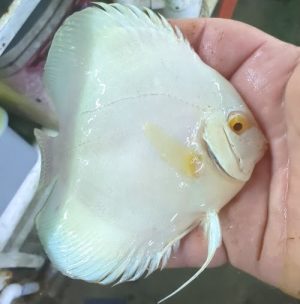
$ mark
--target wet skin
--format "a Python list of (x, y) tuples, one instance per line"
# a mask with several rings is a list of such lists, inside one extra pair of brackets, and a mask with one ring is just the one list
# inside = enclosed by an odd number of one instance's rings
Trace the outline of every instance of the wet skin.
[[(300, 73), (300, 48), (276, 39), (250, 26), (239, 22), (219, 19), (196, 19), (187, 21), (171, 21), (181, 29), (203, 61), (217, 70), (231, 82), (239, 92), (255, 115), (269, 142), (269, 149), (263, 160), (257, 165), (251, 179), (237, 197), (220, 212), (223, 235), (223, 245), (218, 251), (211, 266), (216, 266), (229, 262), (234, 266), (268, 283), (278, 287), (296, 297), (300, 298), (300, 219)], [(179, 252), (170, 260), (170, 267), (198, 267), (206, 259), (206, 242), (201, 231), (197, 228), (183, 240)]]

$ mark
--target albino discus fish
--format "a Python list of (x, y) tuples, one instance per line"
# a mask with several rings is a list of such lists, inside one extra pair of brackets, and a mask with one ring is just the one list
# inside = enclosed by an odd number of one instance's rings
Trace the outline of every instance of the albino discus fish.
[(145, 12), (131, 6), (95, 4), (70, 16), (56, 33), (49, 52), (45, 69), (45, 84), (59, 114), (60, 128), (58, 137), (49, 137), (41, 131), (36, 132), (42, 153), (43, 165), (40, 189), (52, 188), (47, 202), (37, 218), (37, 229), (43, 245), (51, 261), (61, 272), (70, 277), (105, 284), (135, 280), (166, 265), (172, 252), (178, 248), (180, 240), (194, 228), (201, 225), (209, 242), (207, 259), (198, 272), (176, 292), (181, 289), (203, 271), (212, 259), (222, 240), (218, 214), (219, 210), (239, 192), (251, 175), (256, 163), (262, 158), (265, 150), (265, 139), (250, 111), (230, 83), (214, 70), (202, 62), (178, 29), (174, 30), (166, 20), (149, 10)]

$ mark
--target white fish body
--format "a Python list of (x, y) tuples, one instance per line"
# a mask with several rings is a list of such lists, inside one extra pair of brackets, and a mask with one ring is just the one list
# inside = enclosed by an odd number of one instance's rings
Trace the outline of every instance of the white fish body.
[(37, 228), (44, 247), (52, 263), (67, 276), (93, 282), (106, 284), (138, 279), (146, 272), (150, 273), (167, 263), (172, 251), (178, 247), (181, 238), (199, 224), (204, 226), (209, 245), (207, 260), (197, 275), (207, 266), (221, 242), (221, 233), (217, 212), (236, 195), (250, 177), (254, 167), (264, 154), (265, 140), (249, 110), (229, 82), (201, 61), (177, 29), (176, 33), (167, 22), (150, 11), (146, 14), (134, 7), (102, 4), (87, 8), (70, 16), (55, 35), (49, 54), (45, 70), (46, 85), (55, 104), (60, 120), (60, 130), (58, 138), (49, 138), (40, 131), (36, 131), (43, 154), (43, 178), (41, 188), (48, 184), (55, 184), (45, 206), (37, 218)]

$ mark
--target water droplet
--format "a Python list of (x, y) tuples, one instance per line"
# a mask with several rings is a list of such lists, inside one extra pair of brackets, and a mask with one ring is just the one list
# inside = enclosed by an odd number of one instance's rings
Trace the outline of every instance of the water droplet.
[(99, 109), (101, 106), (102, 105), (100, 100), (101, 99), (97, 98), (95, 103), (96, 107), (96, 109)]
[(187, 187), (187, 183), (182, 181), (179, 183), (179, 188), (182, 189), (186, 188)]
[(95, 118), (91, 117), (88, 119), (88, 124), (90, 124), (94, 119)]
[(170, 221), (171, 223), (175, 221), (174, 220), (178, 217), (178, 213), (176, 213), (171, 219)]
[(148, 243), (148, 246), (152, 246), (154, 243), (151, 239)]
[(87, 129), (82, 128), (81, 130), (84, 136), (88, 136), (92, 133), (92, 129), (90, 128), (86, 130)]

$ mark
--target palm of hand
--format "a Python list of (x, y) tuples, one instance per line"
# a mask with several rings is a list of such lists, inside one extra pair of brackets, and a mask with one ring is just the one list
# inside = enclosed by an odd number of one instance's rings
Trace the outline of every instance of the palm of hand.
[[(223, 245), (217, 253), (213, 265), (220, 264), (228, 261), (235, 266), (273, 285), (282, 287), (290, 293), (297, 296), (300, 273), (300, 265), (296, 268), (297, 258), (300, 254), (300, 221), (296, 222), (300, 215), (300, 207), (296, 208), (297, 199), (300, 194), (300, 153), (296, 153), (300, 148), (300, 49), (276, 39), (249, 26), (237, 22), (214, 19), (206, 20), (179, 21), (175, 23), (180, 28), (204, 61), (229, 79), (242, 96), (255, 115), (265, 133), (269, 143), (269, 151), (257, 166), (250, 181), (235, 199), (220, 212), (223, 235)], [(200, 230), (194, 231), (185, 238), (179, 251), (171, 262), (171, 266), (199, 266), (205, 258), (205, 241)], [(298, 78), (299, 89), (296, 84)]]

